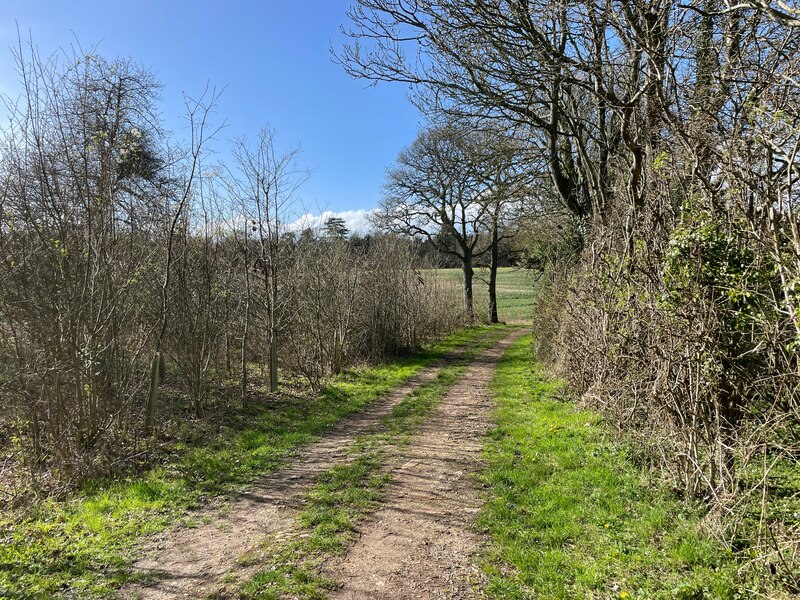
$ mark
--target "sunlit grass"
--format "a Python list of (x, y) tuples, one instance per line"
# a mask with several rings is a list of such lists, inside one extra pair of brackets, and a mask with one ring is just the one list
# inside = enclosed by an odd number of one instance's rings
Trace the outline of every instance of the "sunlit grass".
[(731, 554), (700, 531), (701, 508), (682, 504), (635, 467), (623, 445), (610, 434), (597, 414), (579, 410), (559, 399), (559, 384), (544, 377), (535, 367), (529, 348), (531, 340), (528, 336), (513, 345), (501, 360), (493, 385), (498, 405), (494, 415), (496, 423), (486, 446), (488, 502), (478, 521), (493, 539), (485, 556), (489, 598), (547, 599), (620, 598), (732, 599), (746, 596), (737, 595), (736, 565)]
[[(529, 270), (508, 267), (498, 268), (497, 287), (498, 315), (500, 320), (506, 322), (528, 322), (532, 320), (535, 294), (535, 283), (533, 275)], [(476, 315), (481, 318), (486, 318), (488, 314), (488, 269), (475, 269), (475, 274), (473, 282), (474, 306)], [(436, 269), (437, 276), (460, 290), (463, 284), (463, 274), (459, 268)]]

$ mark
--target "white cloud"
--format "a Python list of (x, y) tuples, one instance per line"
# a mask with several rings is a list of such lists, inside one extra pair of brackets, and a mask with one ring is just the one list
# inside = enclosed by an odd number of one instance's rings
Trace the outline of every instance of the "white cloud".
[(287, 228), (291, 231), (298, 232), (308, 228), (318, 231), (322, 229), (326, 221), (332, 217), (340, 218), (344, 220), (347, 227), (351, 233), (365, 234), (371, 230), (372, 226), (369, 222), (369, 216), (375, 213), (376, 209), (369, 210), (361, 209), (356, 210), (340, 211), (326, 211), (316, 215), (308, 213), (303, 215), (288, 225)]

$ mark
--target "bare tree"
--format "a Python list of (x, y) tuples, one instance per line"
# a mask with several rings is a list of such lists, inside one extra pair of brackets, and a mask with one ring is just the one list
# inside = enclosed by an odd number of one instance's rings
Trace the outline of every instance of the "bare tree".
[[(201, 176), (201, 168), (204, 148), (209, 138), (218, 132), (223, 125), (209, 131), (208, 120), (209, 114), (218, 98), (216, 90), (206, 89), (197, 100), (184, 95), (190, 139), (183, 159), (172, 163), (177, 172), (171, 175), (172, 185), (165, 197), (165, 207), (169, 217), (165, 234), (165, 248), (163, 277), (161, 285), (161, 303), (158, 326), (155, 338), (155, 350), (151, 364), (149, 393), (145, 409), (145, 428), (148, 433), (152, 433), (154, 428), (159, 388), (164, 379), (165, 363), (163, 352), (164, 341), (169, 323), (169, 318), (174, 309), (171, 296), (171, 280), (176, 259), (175, 252), (175, 245), (180, 233), (181, 222), (186, 222), (186, 211)], [(203, 390), (196, 386), (196, 405), (199, 410)]]
[(172, 357), (177, 367), (178, 377), (186, 386), (193, 405), (196, 418), (202, 417), (208, 394), (209, 374), (226, 331), (231, 327), (228, 298), (231, 293), (230, 284), (231, 270), (228, 266), (228, 241), (220, 227), (222, 220), (222, 201), (211, 181), (201, 181), (189, 207), (184, 208), (173, 247), (175, 261), (169, 290), (170, 306), (164, 351)]
[(156, 299), (152, 285), (158, 266), (158, 247), (142, 243), (160, 227), (164, 213), (159, 200), (170, 193), (173, 185), (165, 171), (165, 155), (152, 103), (158, 88), (151, 75), (128, 61), (109, 62), (91, 53), (43, 60), (32, 46), (26, 52), (21, 46), (15, 55), (24, 90), (19, 103), (11, 104), (10, 127), (5, 133), (2, 165), (3, 193), (0, 229), (4, 251), (2, 273), (2, 347), (13, 350), (16, 366), (9, 373), (13, 382), (10, 387), (26, 409), (24, 418), (33, 431), (33, 447), (36, 458), (58, 457), (61, 468), (80, 474), (84, 453), (110, 439), (135, 409), (134, 399), (144, 382), (138, 367), (140, 358), (152, 341), (149, 308)]
[(474, 159), (476, 154), (467, 134), (459, 128), (450, 125), (421, 132), (411, 146), (402, 151), (397, 160), (397, 165), (389, 171), (385, 191), (385, 197), (374, 220), (379, 226), (391, 232), (424, 237), (437, 247), (439, 251), (454, 256), (461, 262), (463, 275), (464, 309), (468, 322), (474, 319), (473, 294), (474, 260), (491, 250), (492, 244), (483, 227), (488, 207), (482, 200), (484, 182), (481, 172), (482, 165), (478, 165)]
[(495, 129), (481, 132), (474, 146), (475, 153), (471, 159), (479, 175), (481, 195), (475, 200), (486, 207), (483, 226), (488, 231), (490, 247), (489, 255), (488, 304), (489, 323), (499, 323), (497, 302), (497, 276), (500, 258), (499, 253), (502, 244), (511, 241), (519, 232), (521, 223), (532, 213), (536, 211), (540, 203), (537, 184), (541, 171), (521, 141), (510, 134)]
[[(392, 81), (413, 85), (426, 105), (463, 117), (496, 120), (530, 128), (532, 139), (550, 173), (553, 187), (564, 206), (582, 220), (602, 219), (611, 206), (614, 188), (608, 175), (617, 154), (631, 152), (628, 188), (641, 193), (642, 161), (640, 149), (645, 140), (637, 136), (638, 110), (647, 91), (651, 100), (662, 81), (656, 62), (647, 53), (653, 45), (649, 38), (660, 35), (657, 25), (664, 21), (670, 3), (633, 3), (624, 11), (616, 11), (611, 3), (489, 0), (444, 0), (409, 3), (393, 0), (360, 0), (349, 13), (353, 27), (344, 31), (354, 40), (335, 55), (351, 75), (377, 81)], [(631, 44), (607, 44), (614, 37), (630, 38), (630, 28), (635, 28), (637, 39)]]
[[(269, 358), (270, 388), (274, 393), (278, 386), (278, 339), (280, 330), (292, 309), (291, 304), (281, 294), (283, 269), (288, 263), (284, 256), (285, 246), (283, 239), (297, 191), (309, 176), (309, 172), (300, 168), (295, 164), (300, 149), (292, 149), (282, 154), (275, 148), (274, 131), (262, 129), (254, 146), (249, 146), (246, 140), (240, 140), (234, 151), (238, 172), (233, 175), (232, 188), (246, 220), (245, 231), (252, 229), (252, 236), (244, 236), (246, 265), (261, 281), (264, 287), (263, 299), (266, 316), (266, 328), (269, 341)], [(246, 380), (245, 341), (242, 350), (242, 386)], [(254, 243), (251, 251), (248, 241), (251, 237)]]

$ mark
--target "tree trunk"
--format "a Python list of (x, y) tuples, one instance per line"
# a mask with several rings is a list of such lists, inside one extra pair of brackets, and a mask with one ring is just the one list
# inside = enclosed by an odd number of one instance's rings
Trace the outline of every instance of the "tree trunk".
[(247, 353), (250, 319), (251, 286), (250, 281), (250, 265), (248, 251), (248, 236), (247, 231), (250, 224), (246, 224), (244, 231), (244, 260), (245, 292), (245, 302), (243, 319), (243, 326), (241, 344), (240, 383), (240, 390), (242, 406), (246, 408), (248, 401), (248, 380)]
[(493, 220), (492, 227), (492, 236), (489, 281), (488, 285), (489, 297), (489, 323), (494, 324), (499, 323), (497, 304), (496, 282), (497, 278), (499, 247), (497, 214), (500, 210), (496, 210)]
[(277, 348), (277, 337), (275, 327), (272, 327), (270, 333), (270, 354), (269, 358), (270, 364), (270, 391), (275, 393), (278, 389), (278, 371)]
[(163, 373), (161, 373), (161, 369), (163, 362), (163, 354), (159, 351), (155, 352), (151, 365), (151, 372), (149, 393), (145, 411), (145, 430), (147, 435), (151, 435), (153, 431), (155, 419), (156, 405), (158, 398), (159, 386), (163, 378)]
[(473, 278), (474, 272), (472, 266), (472, 256), (471, 252), (466, 252), (462, 260), (462, 267), (464, 278), (464, 302), (465, 316), (468, 323), (472, 324), (474, 320), (473, 295)]
[(276, 311), (276, 304), (278, 300), (277, 273), (274, 262), (276, 251), (272, 249), (272, 255), (270, 259), (270, 335), (269, 368), (270, 366), (270, 391), (274, 393), (278, 391), (278, 356)]

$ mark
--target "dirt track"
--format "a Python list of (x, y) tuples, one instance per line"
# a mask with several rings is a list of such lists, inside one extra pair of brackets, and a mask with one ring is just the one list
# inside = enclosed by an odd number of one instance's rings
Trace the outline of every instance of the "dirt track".
[(481, 540), (472, 525), (483, 502), (474, 476), (481, 466), (480, 452), (490, 420), (491, 398), (489, 387), (497, 361), (511, 342), (524, 332), (520, 332), (507, 338), (477, 358), (455, 386), (451, 389), (412, 442), (395, 460), (396, 468), (382, 508), (362, 527), (359, 539), (344, 558), (328, 565), (325, 575), (341, 583), (342, 587), (330, 597), (334, 599), (384, 599), (471, 598), (479, 594), (481, 574), (473, 561)]
[[(490, 402), (488, 387), (498, 357), (517, 334), (513, 334), (475, 359), (461, 380), (454, 386), (408, 448), (392, 460), (393, 478), (383, 506), (363, 528), (361, 537), (344, 559), (329, 563), (326, 574), (343, 585), (334, 598), (466, 598), (471, 592), (471, 583), (477, 576), (470, 559), (479, 542), (470, 526), (481, 502), (470, 475), (478, 469), (481, 438), (487, 427)], [(184, 527), (165, 531), (144, 550), (144, 558), (133, 565), (136, 571), (158, 577), (154, 584), (129, 586), (120, 591), (120, 598), (160, 599), (226, 596), (259, 567), (241, 560), (268, 538), (279, 540), (291, 536), (293, 523), (305, 492), (312, 486), (317, 475), (344, 460), (355, 437), (375, 427), (379, 420), (416, 387), (434, 378), (445, 361), (429, 367), (366, 410), (343, 420), (305, 451), (290, 466), (255, 483), (249, 491), (235, 498), (226, 509), (207, 510), (192, 517), (203, 524), (192, 528)]]

